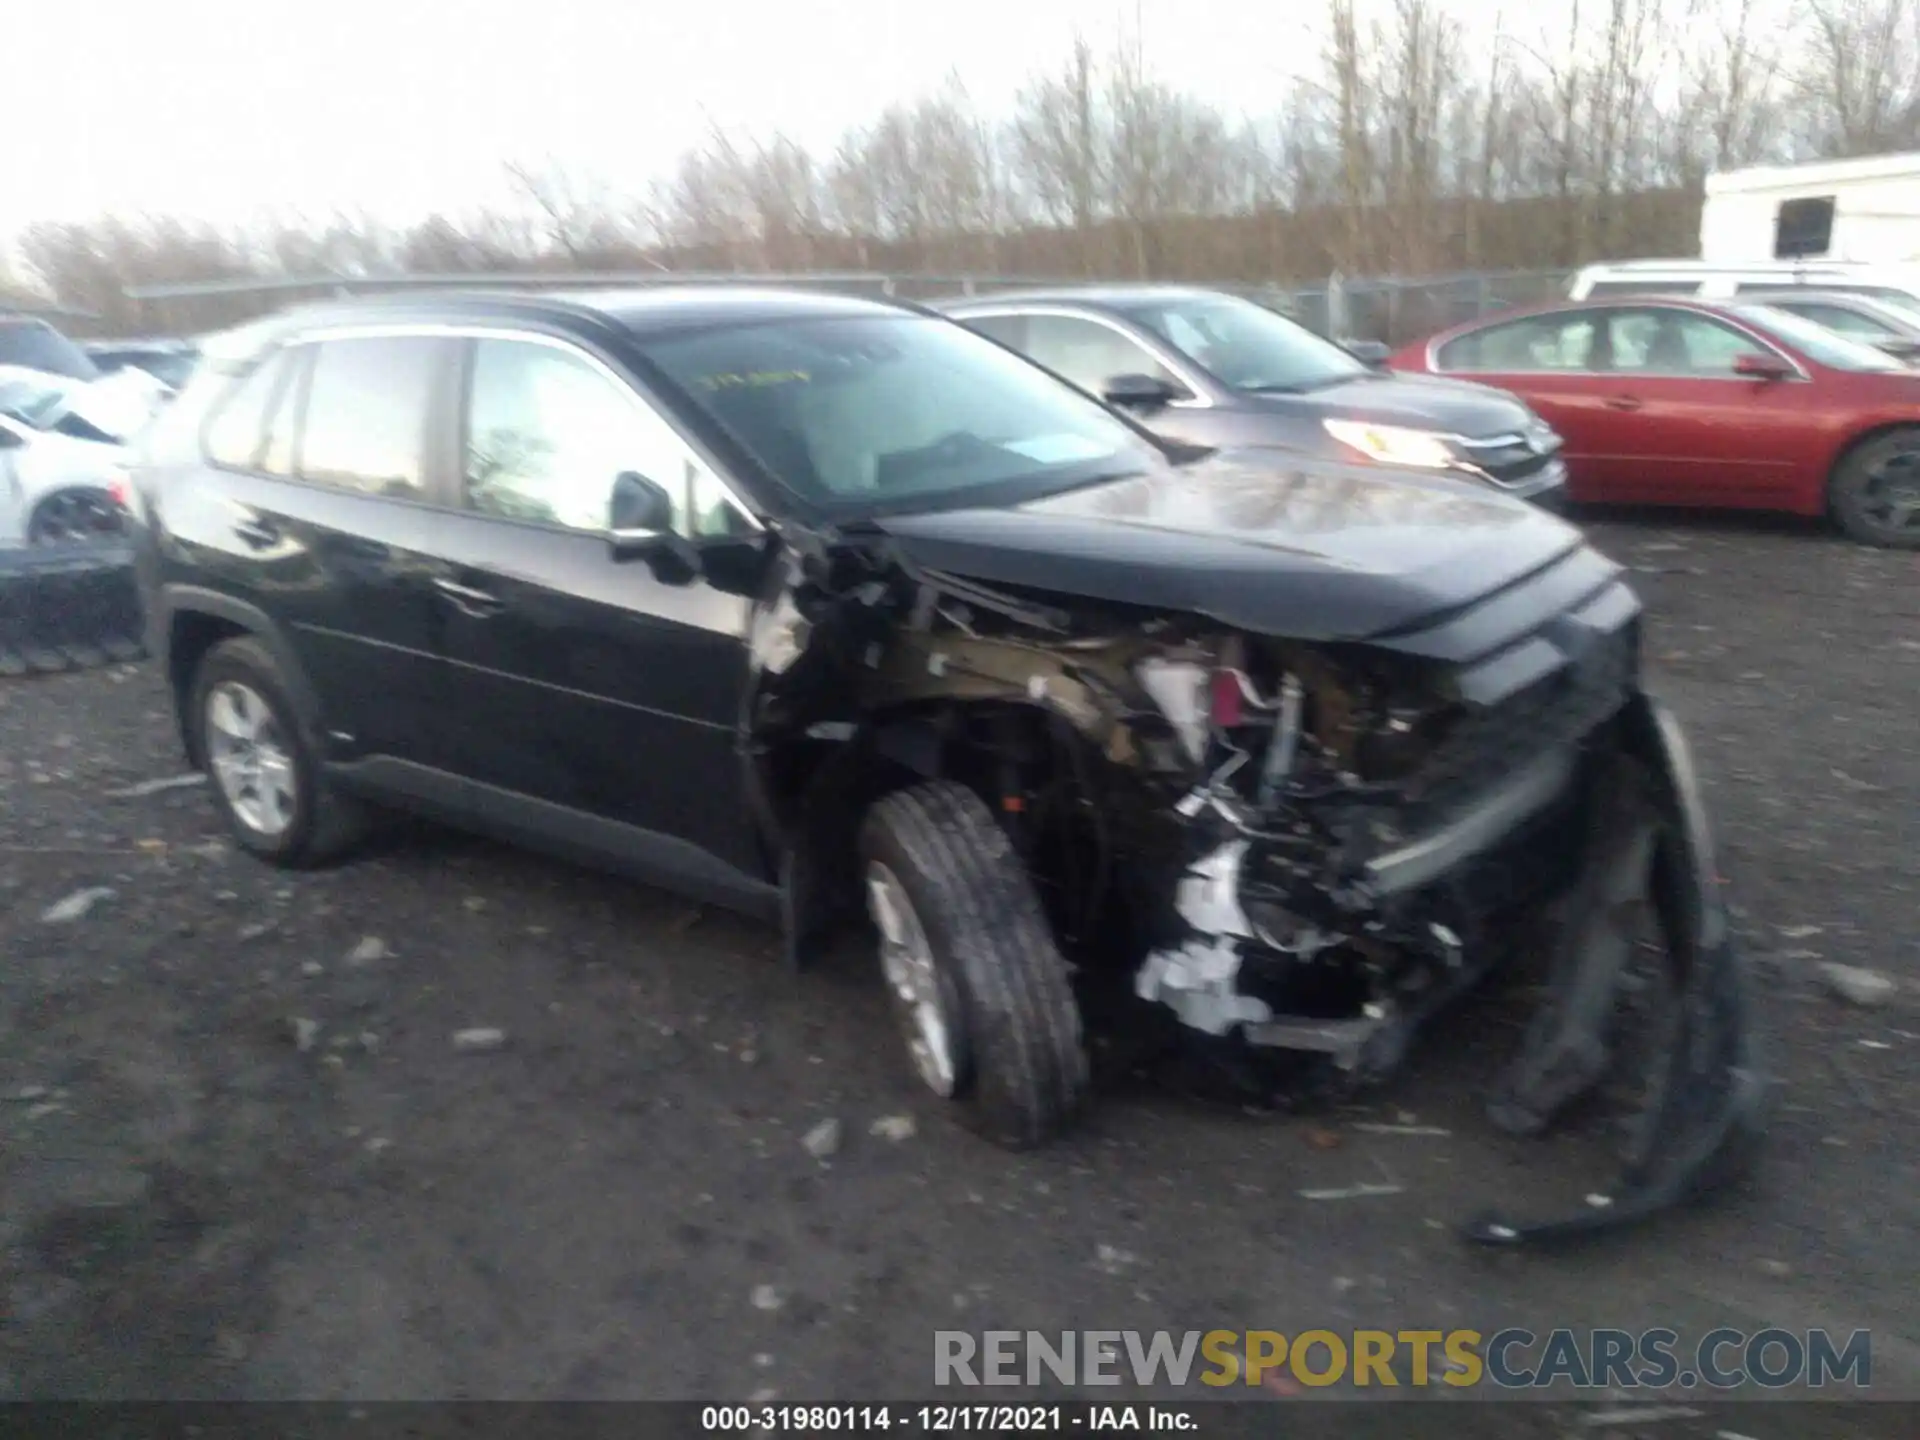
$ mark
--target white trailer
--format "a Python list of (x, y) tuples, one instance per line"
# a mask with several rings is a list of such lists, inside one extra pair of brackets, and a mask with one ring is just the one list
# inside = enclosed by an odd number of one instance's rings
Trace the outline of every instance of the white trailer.
[(1849, 160), (1748, 168), (1714, 173), (1705, 179), (1699, 258), (1714, 265), (1743, 265), (1758, 262), (1821, 260), (1886, 265), (1920, 264), (1920, 151)]

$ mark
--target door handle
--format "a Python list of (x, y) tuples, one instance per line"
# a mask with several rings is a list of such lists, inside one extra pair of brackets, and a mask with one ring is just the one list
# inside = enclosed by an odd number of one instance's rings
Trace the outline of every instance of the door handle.
[(232, 528), (232, 533), (244, 543), (252, 547), (263, 549), (272, 547), (280, 542), (281, 536), (277, 528), (267, 522), (255, 519), (237, 521)]
[(1608, 408), (1621, 411), (1636, 411), (1642, 408), (1643, 403), (1640, 399), (1630, 396), (1616, 396), (1607, 398), (1604, 403)]
[(498, 597), (487, 591), (467, 586), (442, 578), (437, 578), (432, 582), (436, 588), (466, 614), (477, 616), (489, 615), (503, 609), (504, 603)]

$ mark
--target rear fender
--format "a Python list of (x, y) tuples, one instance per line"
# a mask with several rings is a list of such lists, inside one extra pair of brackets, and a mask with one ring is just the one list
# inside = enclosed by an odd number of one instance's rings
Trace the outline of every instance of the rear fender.
[(321, 705), (316, 692), (285, 632), (259, 607), (225, 593), (203, 587), (171, 584), (162, 587), (148, 624), (152, 647), (166, 670), (175, 693), (177, 723), (189, 757), (197, 765), (201, 762), (186, 711), (195, 668), (208, 646), (200, 641), (197, 622), (215, 621), (223, 633), (246, 635), (264, 646), (272, 657), (312, 754), (327, 755)]

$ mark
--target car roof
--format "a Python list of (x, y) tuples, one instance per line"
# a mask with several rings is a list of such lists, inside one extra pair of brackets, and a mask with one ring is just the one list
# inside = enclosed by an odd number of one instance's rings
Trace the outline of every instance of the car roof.
[(1083, 307), (1091, 309), (1115, 309), (1155, 301), (1191, 299), (1240, 298), (1231, 292), (1201, 286), (1143, 283), (1040, 287), (961, 297), (951, 297), (932, 302), (934, 308), (947, 312), (1009, 304), (1040, 304)]
[(496, 289), (428, 292), (410, 291), (320, 302), (293, 307), (237, 329), (268, 339), (292, 330), (389, 322), (540, 321), (616, 327), (636, 336), (781, 320), (919, 312), (916, 306), (822, 290), (723, 283), (677, 283), (561, 293)]
[(1859, 307), (1879, 311), (1897, 312), (1897, 307), (1888, 306), (1871, 294), (1842, 289), (1835, 290), (1806, 286), (1797, 287), (1783, 286), (1776, 290), (1752, 292), (1748, 303), (1770, 304), (1776, 301), (1809, 302)]
[(1827, 272), (1837, 274), (1848, 274), (1871, 268), (1862, 262), (1835, 260), (1811, 257), (1803, 260), (1755, 260), (1736, 262), (1707, 261), (1696, 258), (1654, 258), (1594, 263), (1581, 267), (1580, 275), (1628, 275), (1676, 272), (1691, 276), (1738, 275), (1742, 274), (1781, 275)]
[(1581, 299), (1565, 299), (1492, 312), (1434, 333), (1408, 347), (1426, 351), (1465, 335), (1500, 324), (1532, 318), (1540, 318), (1599, 309), (1636, 309), (1656, 306), (1715, 316), (1744, 324), (1753, 323), (1740, 317), (1740, 310), (1764, 302), (1757, 300), (1714, 300), (1656, 292), (1636, 293), (1629, 292)]

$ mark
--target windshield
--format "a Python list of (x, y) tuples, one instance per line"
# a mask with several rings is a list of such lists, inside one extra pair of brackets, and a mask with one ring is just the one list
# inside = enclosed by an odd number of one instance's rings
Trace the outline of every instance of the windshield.
[(1835, 369), (1856, 372), (1910, 373), (1908, 367), (1873, 345), (1841, 335), (1816, 322), (1767, 305), (1733, 306), (1734, 314), (1793, 346), (1818, 364)]
[(817, 507), (870, 514), (1029, 498), (1147, 469), (1164, 461), (1160, 451), (1099, 405), (1020, 358), (953, 322), (914, 315), (879, 314), (750, 324), (641, 340), (642, 350), (688, 397), (786, 486)]
[(94, 379), (101, 373), (90, 358), (65, 336), (51, 326), (39, 320), (0, 319), (0, 364), (18, 366), (51, 374), (81, 379)]
[(1209, 296), (1160, 300), (1126, 307), (1123, 312), (1231, 388), (1245, 392), (1293, 392), (1319, 388), (1349, 379), (1371, 376), (1376, 373), (1342, 348), (1269, 309), (1234, 296)]
[(1920, 320), (1920, 298), (1905, 291), (1878, 287), (1847, 287), (1849, 293), (1859, 294), (1874, 301), (1883, 306), (1895, 309), (1910, 319)]
[(39, 374), (16, 374), (0, 376), (0, 413), (13, 417), (36, 429), (50, 429), (65, 412), (70, 391), (51, 376)]

